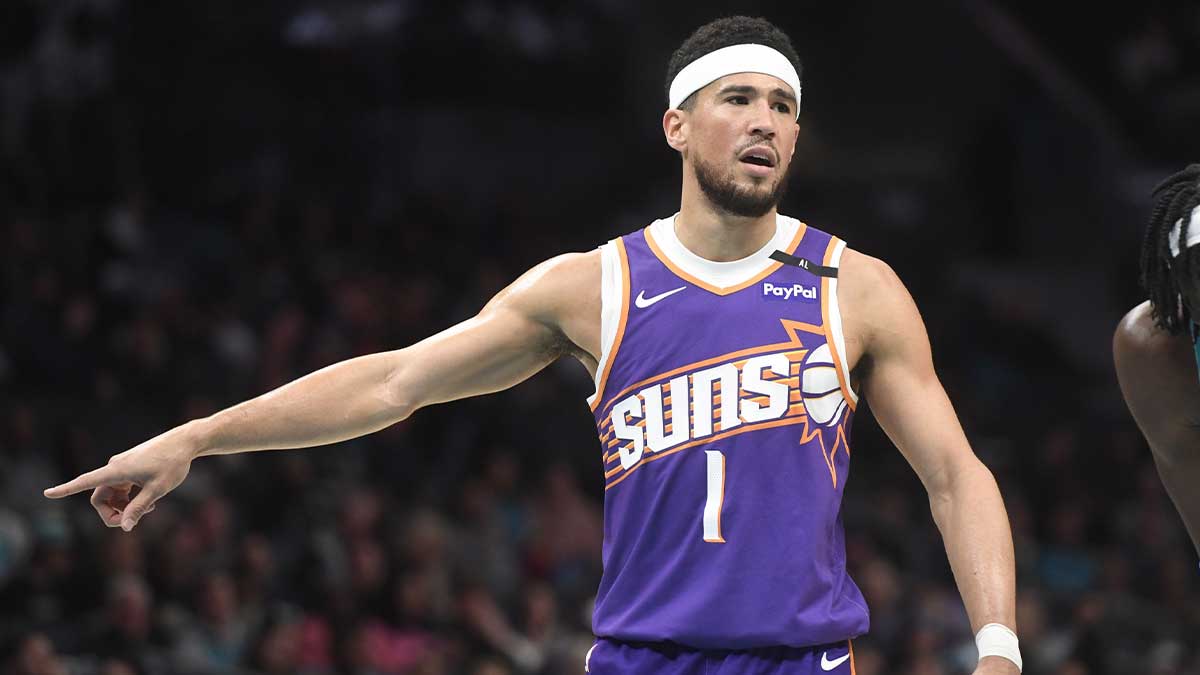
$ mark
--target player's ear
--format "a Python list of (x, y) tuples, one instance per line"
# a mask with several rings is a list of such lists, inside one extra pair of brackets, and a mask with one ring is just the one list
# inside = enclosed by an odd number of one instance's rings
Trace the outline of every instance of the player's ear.
[(662, 123), (665, 138), (669, 146), (678, 152), (684, 152), (687, 146), (688, 124), (688, 112), (673, 108), (667, 110), (664, 114)]
[(791, 156), (794, 157), (794, 153), (799, 140), (800, 126), (797, 121), (795, 125), (795, 141), (792, 148), (791, 152)]

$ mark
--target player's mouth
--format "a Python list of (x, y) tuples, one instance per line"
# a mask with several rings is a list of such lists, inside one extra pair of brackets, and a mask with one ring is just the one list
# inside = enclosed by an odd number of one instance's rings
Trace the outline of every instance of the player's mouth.
[(767, 145), (757, 145), (746, 149), (738, 157), (739, 161), (750, 175), (764, 177), (772, 173), (777, 163), (775, 152)]

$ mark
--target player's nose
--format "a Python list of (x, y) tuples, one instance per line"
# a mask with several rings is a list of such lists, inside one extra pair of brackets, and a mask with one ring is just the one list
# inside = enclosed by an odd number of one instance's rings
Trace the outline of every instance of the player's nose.
[(760, 136), (768, 138), (774, 138), (776, 131), (776, 120), (769, 103), (765, 100), (761, 100), (750, 106), (749, 133), (753, 136)]

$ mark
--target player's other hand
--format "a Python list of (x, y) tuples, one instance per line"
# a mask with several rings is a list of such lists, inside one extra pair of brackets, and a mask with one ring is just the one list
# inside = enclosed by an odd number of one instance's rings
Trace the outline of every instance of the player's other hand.
[(1020, 671), (1014, 663), (1008, 659), (996, 656), (989, 656), (980, 660), (973, 675), (1019, 675)]
[(189, 471), (195, 445), (189, 425), (182, 425), (149, 440), (131, 449), (111, 457), (105, 466), (83, 474), (68, 482), (45, 490), (44, 496), (55, 499), (62, 498), (90, 489), (94, 489), (90, 501), (107, 527), (121, 527), (126, 531), (131, 530), (145, 514), (153, 510), (156, 501), (183, 482)]

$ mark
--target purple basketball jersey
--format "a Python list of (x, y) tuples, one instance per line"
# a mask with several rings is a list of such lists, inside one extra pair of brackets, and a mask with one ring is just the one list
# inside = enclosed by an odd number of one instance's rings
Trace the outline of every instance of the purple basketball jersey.
[(591, 401), (600, 437), (605, 475), (603, 574), (592, 623), (596, 636), (628, 641), (669, 641), (701, 649), (743, 649), (772, 646), (802, 647), (840, 642), (867, 632), (869, 620), (863, 596), (845, 571), (845, 546), (840, 507), (850, 459), (849, 428), (856, 401), (843, 361), (834, 272), (845, 244), (828, 234), (780, 215), (780, 232), (796, 232), (767, 246), (803, 260), (773, 261), (765, 247), (751, 276), (724, 287), (685, 271), (673, 232), (672, 218), (614, 240), (613, 291), (605, 311), (616, 312)]

